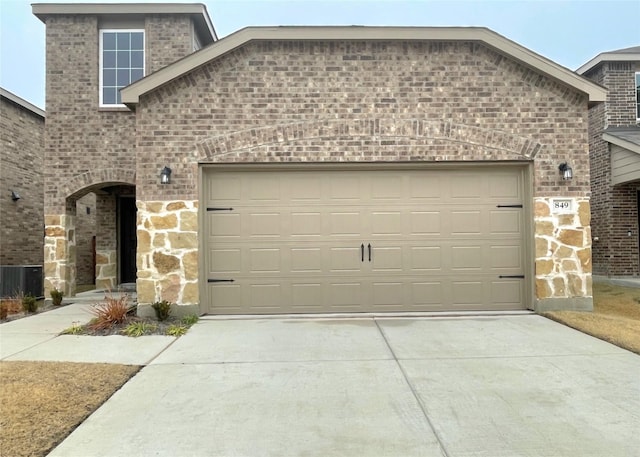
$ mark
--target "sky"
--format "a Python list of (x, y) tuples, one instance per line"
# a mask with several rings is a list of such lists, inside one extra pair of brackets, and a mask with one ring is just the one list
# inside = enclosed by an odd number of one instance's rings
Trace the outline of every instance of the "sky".
[[(513, 41), (574, 71), (599, 53), (640, 45), (640, 0), (199, 0), (192, 0), (187, 3), (204, 3), (220, 39), (246, 26), (303, 25), (450, 26), (480, 26), (487, 27)], [(45, 25), (31, 14), (31, 0), (0, 0), (0, 86), (39, 107), (45, 109)], [(37, 0), (32, 3), (113, 3), (107, 0), (85, 0), (78, 2), (59, 0)], [(163, 3), (167, 0), (121, 0), (114, 3)], [(174, 4), (182, 0), (169, 0)]]

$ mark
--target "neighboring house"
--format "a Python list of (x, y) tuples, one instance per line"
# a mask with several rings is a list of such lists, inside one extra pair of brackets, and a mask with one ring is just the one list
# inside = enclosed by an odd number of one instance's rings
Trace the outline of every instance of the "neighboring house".
[(0, 88), (0, 248), (0, 266), (36, 265), (41, 266), (43, 262), (44, 227), (43, 222), (43, 184), (42, 169), (44, 152), (43, 137), (45, 118), (44, 111), (12, 93)]
[(589, 112), (589, 142), (591, 166), (592, 201), (593, 274), (615, 276), (640, 276), (640, 258), (638, 212), (640, 201), (640, 46), (623, 49), (601, 53), (579, 68), (576, 72), (608, 88), (608, 93), (605, 103), (593, 106)]
[[(0, 266), (43, 265), (44, 239), (44, 203), (43, 180), (45, 111), (10, 92), (0, 88), (0, 114), (1, 120), (0, 143), (0, 188), (4, 194), (0, 201)], [(79, 284), (94, 285), (95, 266), (92, 246), (95, 234), (95, 194), (89, 194), (76, 202), (82, 210), (77, 225), (77, 275)]]
[[(246, 28), (218, 41), (204, 6), (191, 4), (123, 5), (35, 4), (32, 10), (47, 26), (47, 104), (45, 198), (47, 287), (58, 286), (73, 294), (74, 200), (88, 192), (101, 190), (97, 200), (98, 284), (113, 286), (136, 279), (139, 310), (162, 298), (180, 305), (178, 312), (261, 314), (319, 312), (592, 309), (587, 107), (604, 101), (607, 90), (485, 28), (373, 27), (282, 27)], [(573, 170), (573, 180), (563, 180), (562, 163)], [(161, 170), (171, 168), (170, 183), (161, 183)]]

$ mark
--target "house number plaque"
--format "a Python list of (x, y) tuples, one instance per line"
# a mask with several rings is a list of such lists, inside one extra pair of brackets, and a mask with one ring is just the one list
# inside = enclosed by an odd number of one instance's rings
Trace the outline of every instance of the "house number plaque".
[(552, 199), (552, 213), (567, 213), (572, 212), (573, 208), (573, 199)]

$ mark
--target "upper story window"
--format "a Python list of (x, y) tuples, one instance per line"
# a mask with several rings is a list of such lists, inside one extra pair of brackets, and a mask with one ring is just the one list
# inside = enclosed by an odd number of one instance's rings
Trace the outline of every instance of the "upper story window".
[(636, 72), (635, 74), (636, 94), (636, 117), (640, 122), (640, 72)]
[(144, 77), (145, 68), (144, 47), (144, 31), (136, 29), (132, 30), (126, 29), (105, 29), (100, 31), (100, 106), (122, 106), (119, 90), (120, 89)]

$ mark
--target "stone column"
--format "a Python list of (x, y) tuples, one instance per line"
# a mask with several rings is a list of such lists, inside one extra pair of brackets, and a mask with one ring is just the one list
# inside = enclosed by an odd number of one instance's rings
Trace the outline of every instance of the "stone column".
[(75, 296), (76, 288), (75, 239), (75, 201), (73, 205), (69, 205), (65, 214), (45, 215), (44, 265), (44, 289), (45, 297), (49, 297), (50, 291), (55, 288), (63, 292), (66, 297)]
[(590, 216), (589, 200), (578, 198), (564, 200), (571, 200), (571, 210), (553, 211), (553, 198), (535, 198), (535, 226), (536, 312), (565, 309), (589, 311), (593, 309)]
[(137, 201), (138, 213), (137, 278), (137, 295), (139, 306), (139, 313), (146, 314), (144, 307), (156, 301), (166, 300), (178, 305), (177, 314), (199, 313), (198, 270), (198, 202), (194, 201)]

